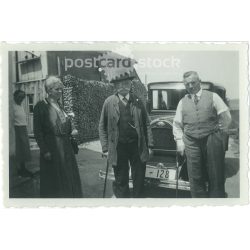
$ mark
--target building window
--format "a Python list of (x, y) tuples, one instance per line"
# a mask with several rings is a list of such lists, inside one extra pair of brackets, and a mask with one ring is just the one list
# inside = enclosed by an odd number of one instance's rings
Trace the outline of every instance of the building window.
[(34, 94), (27, 94), (28, 102), (28, 107), (29, 113), (33, 113), (34, 105)]

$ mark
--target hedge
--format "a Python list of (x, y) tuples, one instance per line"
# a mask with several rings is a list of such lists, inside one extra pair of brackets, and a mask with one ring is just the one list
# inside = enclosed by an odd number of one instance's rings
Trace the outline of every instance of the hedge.
[[(99, 138), (98, 131), (98, 126), (101, 112), (103, 104), (106, 98), (114, 93), (114, 88), (112, 84), (102, 82), (98, 81), (92, 81), (80, 79), (71, 75), (65, 75), (62, 80), (64, 85), (63, 98), (63, 104), (66, 112), (71, 113), (73, 112), (75, 116), (72, 120), (74, 125), (79, 133), (78, 139), (79, 143)], [(144, 86), (138, 81), (134, 81), (132, 85), (132, 92), (142, 99), (145, 104), (146, 101), (146, 90)]]
[(69, 113), (73, 112), (75, 116), (72, 120), (74, 125), (79, 133), (78, 139), (80, 143), (94, 139), (98, 137), (98, 126), (101, 112), (104, 101), (109, 96), (113, 93), (113, 85), (105, 83), (96, 81), (89, 81), (80, 79), (75, 77), (71, 75), (65, 75), (62, 80), (64, 85), (63, 97), (63, 101), (64, 107), (66, 112)]

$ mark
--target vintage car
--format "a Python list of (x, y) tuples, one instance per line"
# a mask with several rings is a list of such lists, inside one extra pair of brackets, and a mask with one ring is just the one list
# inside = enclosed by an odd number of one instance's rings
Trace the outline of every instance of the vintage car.
[[(175, 189), (175, 195), (178, 196), (178, 190), (190, 191), (190, 186), (188, 180), (186, 161), (186, 156), (183, 157), (177, 154), (176, 145), (173, 134), (173, 120), (177, 106), (181, 98), (187, 93), (182, 82), (154, 82), (149, 84), (148, 85), (148, 94), (147, 109), (150, 117), (151, 123), (150, 123), (153, 135), (154, 143), (153, 151), (154, 153), (147, 163), (146, 168), (146, 173), (145, 184), (148, 188), (153, 187), (158, 187), (162, 188)], [(205, 90), (216, 92), (224, 101), (227, 105), (226, 92), (225, 88), (216, 85), (210, 82), (202, 82), (202, 89), (207, 89)], [(103, 178), (107, 177), (109, 179), (113, 180), (114, 176), (112, 172), (109, 172), (106, 176), (104, 171), (100, 171), (99, 175)], [(228, 136), (225, 134), (225, 145), (228, 145)]]

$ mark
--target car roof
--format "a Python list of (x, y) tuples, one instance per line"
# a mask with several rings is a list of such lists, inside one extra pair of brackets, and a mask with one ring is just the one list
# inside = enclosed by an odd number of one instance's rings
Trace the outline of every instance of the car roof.
[(165, 89), (167, 87), (169, 89), (185, 89), (184, 84), (181, 82), (174, 81), (172, 82), (153, 82), (148, 84), (148, 88), (151, 89)]
[[(166, 82), (153, 82), (148, 84), (148, 89), (166, 89), (166, 85), (167, 85), (167, 89), (177, 89), (184, 90), (185, 88), (183, 82), (173, 81), (168, 81)], [(214, 86), (214, 84), (211, 82), (202, 82), (202, 88), (204, 89), (208, 89)], [(219, 86), (216, 85), (218, 88)]]

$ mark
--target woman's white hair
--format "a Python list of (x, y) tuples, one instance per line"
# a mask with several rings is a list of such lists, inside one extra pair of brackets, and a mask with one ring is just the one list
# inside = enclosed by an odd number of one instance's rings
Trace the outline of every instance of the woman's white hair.
[(59, 77), (55, 76), (49, 76), (46, 80), (45, 85), (45, 89), (47, 93), (48, 93), (51, 88), (53, 88), (53, 86), (57, 83), (63, 84), (62, 83)]

